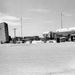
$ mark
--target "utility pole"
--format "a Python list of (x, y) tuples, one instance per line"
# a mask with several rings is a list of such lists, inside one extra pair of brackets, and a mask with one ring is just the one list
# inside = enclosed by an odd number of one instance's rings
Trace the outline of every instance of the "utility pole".
[(22, 36), (22, 17), (21, 19), (21, 38)]
[(17, 28), (12, 29), (14, 30), (14, 39), (16, 36), (16, 30)]
[(63, 16), (61, 12), (61, 30), (63, 27), (62, 20), (62, 16)]

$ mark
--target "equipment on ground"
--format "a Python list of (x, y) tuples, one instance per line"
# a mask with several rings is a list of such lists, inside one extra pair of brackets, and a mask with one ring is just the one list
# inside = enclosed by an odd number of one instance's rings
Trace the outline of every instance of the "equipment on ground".
[(70, 28), (68, 29), (64, 28), (66, 29), (60, 29), (55, 31), (57, 32), (52, 32), (52, 31), (45, 33), (43, 33), (43, 37), (47, 40), (45, 41), (52, 40), (56, 40), (57, 43), (68, 41), (74, 41), (75, 37), (75, 29), (71, 28), (73, 29)]

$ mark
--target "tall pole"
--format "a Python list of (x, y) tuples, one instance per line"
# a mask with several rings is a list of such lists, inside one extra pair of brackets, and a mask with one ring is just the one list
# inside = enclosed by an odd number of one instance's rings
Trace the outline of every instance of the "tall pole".
[(14, 39), (16, 36), (16, 30), (17, 28), (12, 29), (14, 30)]
[(61, 16), (61, 30), (63, 28), (62, 19), (62, 13)]
[(21, 38), (22, 36), (22, 17), (21, 19)]

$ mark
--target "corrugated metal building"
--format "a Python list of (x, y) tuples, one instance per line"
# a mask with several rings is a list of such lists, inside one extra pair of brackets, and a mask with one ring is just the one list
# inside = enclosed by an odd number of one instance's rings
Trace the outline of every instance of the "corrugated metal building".
[(2, 43), (6, 42), (9, 42), (9, 35), (8, 28), (8, 24), (4, 22), (3, 22), (1, 23), (0, 24), (0, 42), (4, 42)]

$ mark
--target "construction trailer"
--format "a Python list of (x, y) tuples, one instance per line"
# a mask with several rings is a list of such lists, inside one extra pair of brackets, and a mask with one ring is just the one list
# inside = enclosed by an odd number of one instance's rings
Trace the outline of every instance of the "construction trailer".
[(3, 22), (1, 23), (0, 24), (0, 43), (4, 43), (9, 42), (9, 33), (8, 28), (8, 24), (4, 22)]
[(74, 41), (75, 37), (75, 30), (73, 29), (69, 29), (63, 30), (65, 29), (59, 29), (61, 30), (57, 30), (56, 32), (49, 31), (51, 32), (45, 33), (43, 35), (45, 39), (44, 41), (53, 40), (54, 40), (58, 43), (61, 42), (70, 41)]

